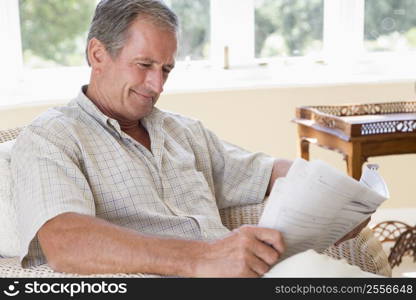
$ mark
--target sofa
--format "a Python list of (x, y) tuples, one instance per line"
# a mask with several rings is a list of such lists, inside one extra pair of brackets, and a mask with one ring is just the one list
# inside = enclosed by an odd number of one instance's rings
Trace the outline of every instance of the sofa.
[[(366, 227), (353, 239), (344, 242), (337, 246), (331, 246), (322, 253), (334, 259), (345, 259), (349, 264), (357, 266), (363, 271), (372, 273), (387, 277), (391, 277), (392, 272), (386, 255), (380, 243), (370, 228)], [(38, 278), (43, 277), (154, 277), (157, 275), (147, 274), (97, 274), (88, 276), (84, 275), (61, 273), (53, 271), (47, 264), (35, 267), (25, 269), (21, 268), (18, 258), (12, 256), (6, 257), (2, 252), (0, 255), (4, 255), (0, 259), (0, 277), (34, 277)], [(264, 202), (260, 204), (234, 207), (220, 210), (220, 214), (224, 225), (231, 230), (238, 227), (243, 224), (257, 224), (260, 216), (264, 207)], [(0, 145), (13, 140), (17, 137), (22, 128), (13, 128), (5, 130), (0, 130)], [(1, 178), (1, 171), (0, 174), (0, 182), (8, 178)], [(7, 241), (1, 241), (1, 243), (7, 243)], [(0, 205), (0, 208), (5, 207)]]

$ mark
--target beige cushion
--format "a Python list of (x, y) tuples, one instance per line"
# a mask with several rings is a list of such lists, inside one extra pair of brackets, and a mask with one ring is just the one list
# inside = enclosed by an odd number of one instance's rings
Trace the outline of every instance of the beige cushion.
[(320, 254), (313, 250), (307, 250), (290, 257), (277, 264), (263, 276), (267, 278), (274, 277), (303, 277), (307, 278), (318, 277), (322, 278), (325, 277), (346, 277), (350, 278), (357, 277), (382, 277), (373, 273), (363, 271), (357, 266), (350, 265), (344, 258), (339, 260), (323, 254)]
[(17, 256), (19, 252), (20, 244), (18, 237), (16, 212), (16, 207), (12, 197), (12, 184), (10, 166), (10, 155), (11, 149), (14, 143), (14, 139), (0, 144), (0, 256), (10, 257)]

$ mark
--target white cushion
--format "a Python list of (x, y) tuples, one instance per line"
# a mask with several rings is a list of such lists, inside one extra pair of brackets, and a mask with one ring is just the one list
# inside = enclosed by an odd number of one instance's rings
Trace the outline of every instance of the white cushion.
[(14, 144), (15, 140), (10, 140), (12, 141), (3, 142), (5, 143), (0, 143), (0, 159), (5, 159), (9, 161), (10, 161), (11, 154), (11, 150)]
[(290, 257), (277, 264), (266, 273), (263, 277), (306, 277), (304, 278), (318, 277), (382, 277), (372, 273), (362, 271), (359, 267), (348, 264), (344, 259), (337, 260), (326, 255), (320, 254), (313, 250), (308, 250)]
[(0, 256), (9, 257), (18, 256), (20, 246), (20, 242), (18, 238), (16, 208), (15, 204), (12, 197), (12, 183), (10, 165), (10, 154), (14, 141), (9, 141), (4, 143), (0, 143)]

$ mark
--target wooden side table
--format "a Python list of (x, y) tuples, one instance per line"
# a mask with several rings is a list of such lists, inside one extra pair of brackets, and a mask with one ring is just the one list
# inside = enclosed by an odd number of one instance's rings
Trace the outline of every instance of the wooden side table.
[(342, 153), (347, 163), (348, 174), (358, 180), (361, 176), (362, 166), (368, 157), (401, 154), (416, 153), (416, 102), (391, 102), (387, 103), (381, 103), (335, 106), (304, 106), (296, 109), (296, 117), (293, 121), (297, 124), (300, 144), (300, 152), (302, 158), (309, 160), (309, 144), (313, 144)]

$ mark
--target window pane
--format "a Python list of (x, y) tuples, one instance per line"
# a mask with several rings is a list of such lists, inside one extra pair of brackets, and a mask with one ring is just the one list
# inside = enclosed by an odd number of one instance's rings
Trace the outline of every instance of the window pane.
[(365, 5), (365, 48), (370, 51), (385, 51), (416, 50), (416, 0), (366, 0)]
[(256, 57), (289, 56), (304, 56), (320, 52), (322, 48), (323, 24), (323, 0), (255, 0), (255, 49)]
[(178, 56), (178, 60), (182, 60), (188, 57), (189, 59), (194, 60), (206, 59), (209, 57), (210, 29), (210, 0), (166, 0), (166, 2), (179, 17), (181, 31), (180, 32), (180, 36)]
[(59, 66), (77, 66), (86, 64), (84, 55), (87, 33), (97, 1), (89, 0), (19, 0), (23, 54), (24, 58), (24, 62), (27, 67), (36, 68)]

